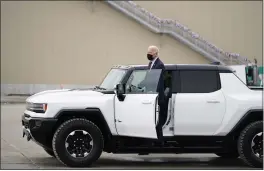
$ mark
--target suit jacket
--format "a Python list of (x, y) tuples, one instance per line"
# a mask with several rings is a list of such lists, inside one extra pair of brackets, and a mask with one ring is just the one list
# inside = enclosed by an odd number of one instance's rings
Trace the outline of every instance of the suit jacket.
[[(159, 82), (157, 89), (157, 90), (159, 94), (159, 99), (158, 97), (159, 101), (158, 99), (160, 105), (164, 105), (162, 104), (165, 103), (164, 87), (164, 78), (165, 66), (163, 62), (158, 58), (157, 58), (151, 69), (162, 69), (162, 71)], [(150, 70), (151, 64), (148, 67)]]
[[(151, 69), (163, 69), (164, 71), (165, 67), (165, 66), (163, 62), (158, 58), (157, 58), (153, 65)], [(148, 67), (150, 70), (151, 64), (151, 62)]]

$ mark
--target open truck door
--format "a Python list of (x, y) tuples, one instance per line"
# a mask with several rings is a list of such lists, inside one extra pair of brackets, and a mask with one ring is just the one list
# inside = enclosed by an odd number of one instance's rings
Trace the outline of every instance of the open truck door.
[(115, 118), (116, 128), (119, 136), (124, 136), (135, 137), (150, 138), (157, 139), (156, 126), (158, 122), (159, 111), (158, 108), (158, 87), (162, 70), (155, 70), (137, 70), (133, 71), (125, 84), (121, 84), (117, 85), (115, 100)]

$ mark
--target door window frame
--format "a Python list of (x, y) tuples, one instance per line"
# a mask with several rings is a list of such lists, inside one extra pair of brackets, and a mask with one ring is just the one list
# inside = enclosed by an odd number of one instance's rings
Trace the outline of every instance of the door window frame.
[[(130, 77), (132, 76), (133, 72), (138, 71), (147, 71), (150, 69), (132, 69), (134, 70), (130, 70), (122, 81), (122, 85), (123, 83), (125, 87), (125, 93), (126, 95), (131, 94), (140, 94), (144, 95), (151, 94), (157, 94), (159, 93), (156, 89), (156, 92), (130, 92), (128, 93), (126, 88), (126, 84), (127, 84)], [(157, 88), (160, 82), (160, 77), (159, 80), (157, 84)]]

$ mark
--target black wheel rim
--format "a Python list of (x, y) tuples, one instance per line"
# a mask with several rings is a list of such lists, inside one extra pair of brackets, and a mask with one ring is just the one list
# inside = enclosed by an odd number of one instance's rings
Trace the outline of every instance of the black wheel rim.
[(251, 143), (251, 147), (253, 154), (257, 157), (262, 159), (263, 157), (263, 132), (260, 132), (256, 134), (253, 138)]
[(77, 158), (83, 158), (89, 155), (93, 147), (93, 140), (91, 136), (87, 131), (83, 130), (74, 130), (76, 131), (72, 131), (67, 137), (65, 141), (65, 146), (66, 150), (72, 157)]

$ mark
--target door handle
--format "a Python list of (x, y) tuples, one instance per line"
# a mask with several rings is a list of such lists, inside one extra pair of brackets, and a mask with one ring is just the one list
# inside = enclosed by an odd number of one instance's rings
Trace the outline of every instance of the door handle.
[(152, 104), (152, 102), (150, 101), (143, 101), (142, 104)]
[(207, 101), (207, 103), (220, 103), (220, 101), (214, 100), (211, 100)]

